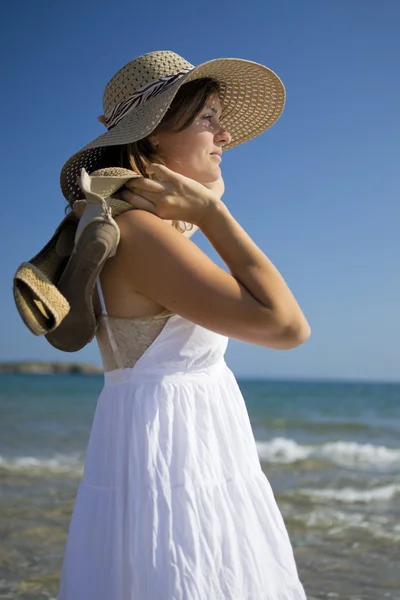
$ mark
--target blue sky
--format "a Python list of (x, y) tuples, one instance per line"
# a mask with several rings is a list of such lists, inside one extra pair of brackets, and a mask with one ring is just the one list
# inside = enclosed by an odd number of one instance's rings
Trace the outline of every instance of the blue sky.
[[(189, 3), (185, 1), (140, 3), (123, 0), (88, 2), (15, 1), (4, 5), (0, 27), (1, 67), (1, 164), (3, 217), (0, 222), (1, 259), (0, 264), (0, 360), (78, 360), (101, 364), (95, 342), (74, 355), (55, 351), (43, 338), (34, 337), (22, 323), (12, 300), (12, 277), (19, 264), (31, 257), (43, 246), (63, 216), (65, 202), (59, 190), (59, 172), (67, 157), (104, 131), (95, 118), (102, 113), (101, 98), (105, 84), (122, 65), (141, 54), (154, 50), (174, 50), (195, 65), (217, 57), (239, 57), (266, 64), (281, 77), (287, 89), (287, 103), (282, 117), (270, 131), (224, 154), (223, 171), (226, 187), (224, 199), (230, 211), (281, 272), (303, 308), (313, 330), (310, 340), (298, 349), (280, 352), (231, 341), (225, 358), (237, 376), (346, 379), (399, 381), (400, 297), (399, 109), (400, 3), (396, 0), (282, 0), (241, 3), (236, 7), (226, 0), (215, 3)], [(222, 267), (223, 263), (200, 232), (192, 239)]]

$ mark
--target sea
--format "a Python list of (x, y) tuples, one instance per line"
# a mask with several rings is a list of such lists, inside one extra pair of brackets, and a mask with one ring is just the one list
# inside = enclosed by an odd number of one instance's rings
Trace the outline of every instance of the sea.
[[(238, 380), (249, 414), (262, 467), (271, 484), (291, 538), (299, 573), (309, 600), (326, 599), (355, 600), (400, 600), (400, 384), (388, 383)], [(0, 600), (35, 600), (56, 598), (66, 537), (80, 479), (97, 398), (103, 384), (103, 376), (3, 374), (0, 378)]]

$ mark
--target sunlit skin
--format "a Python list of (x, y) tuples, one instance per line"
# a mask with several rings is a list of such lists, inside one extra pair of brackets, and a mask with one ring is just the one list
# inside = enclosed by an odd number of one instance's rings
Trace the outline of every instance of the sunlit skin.
[[(217, 94), (213, 94), (190, 126), (177, 133), (169, 131), (156, 131), (147, 138), (153, 145), (163, 165), (151, 164), (148, 169), (148, 173), (154, 173), (157, 181), (144, 178), (135, 178), (126, 184), (126, 189), (122, 194), (122, 198), (134, 206), (160, 215), (160, 204), (164, 197), (169, 197), (169, 208), (162, 207), (163, 219), (170, 224), (173, 219), (182, 220), (196, 225), (196, 219), (200, 212), (210, 203), (210, 194), (204, 190), (203, 186), (212, 192), (214, 198), (220, 199), (224, 192), (224, 184), (220, 167), (223, 149), (232, 139), (220, 122), (222, 109), (221, 103)], [(185, 178), (185, 191), (172, 175), (170, 171)], [(176, 128), (185, 123), (184, 116)], [(166, 209), (171, 216), (165, 216)]]
[(207, 101), (205, 106), (190, 126), (178, 133), (162, 132), (149, 136), (150, 141), (156, 144), (157, 153), (167, 167), (178, 173), (203, 184), (209, 184), (218, 180), (221, 176), (220, 164), (222, 159), (221, 155), (224, 147), (231, 142), (231, 136), (220, 123), (222, 108), (217, 94), (213, 94)]

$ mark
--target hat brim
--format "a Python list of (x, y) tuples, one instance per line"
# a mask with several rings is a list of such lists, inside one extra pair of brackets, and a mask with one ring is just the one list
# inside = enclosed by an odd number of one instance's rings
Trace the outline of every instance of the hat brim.
[(140, 140), (151, 134), (162, 120), (181, 86), (198, 78), (209, 77), (215, 79), (221, 86), (221, 98), (222, 111), (221, 122), (230, 134), (231, 142), (224, 147), (224, 151), (251, 139), (266, 131), (278, 120), (283, 111), (285, 102), (285, 88), (279, 77), (267, 67), (258, 63), (242, 59), (225, 58), (211, 60), (196, 67), (164, 92), (144, 103), (127, 115), (114, 127), (85, 146), (71, 157), (62, 168), (60, 182), (63, 195), (71, 203), (82, 195), (77, 180), (83, 167), (90, 173), (99, 168), (108, 147), (127, 144)]

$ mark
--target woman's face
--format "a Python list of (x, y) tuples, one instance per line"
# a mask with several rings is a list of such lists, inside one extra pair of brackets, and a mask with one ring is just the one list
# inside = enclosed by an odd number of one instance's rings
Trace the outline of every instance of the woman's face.
[(150, 140), (156, 144), (157, 153), (164, 162), (167, 167), (176, 172), (204, 184), (217, 181), (221, 176), (220, 164), (223, 147), (230, 142), (231, 136), (222, 126), (219, 121), (221, 114), (221, 104), (217, 94), (213, 94), (207, 101), (205, 106), (191, 125), (179, 133), (161, 132), (150, 136)]

